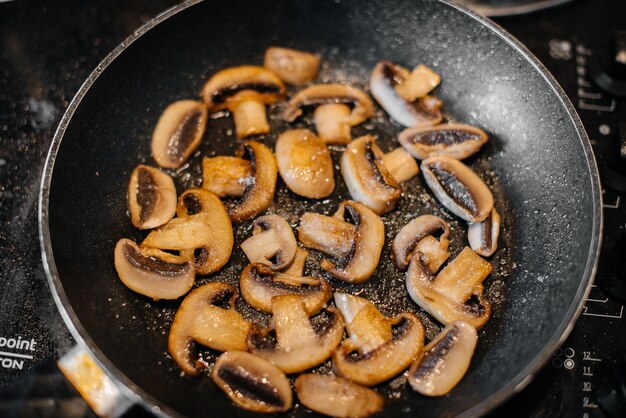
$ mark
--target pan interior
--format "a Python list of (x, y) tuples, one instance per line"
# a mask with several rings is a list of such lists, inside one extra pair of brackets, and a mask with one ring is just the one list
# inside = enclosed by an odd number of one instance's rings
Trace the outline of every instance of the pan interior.
[[(476, 407), (511, 382), (519, 383), (519, 374), (552, 343), (574, 304), (581, 300), (581, 282), (590, 280), (586, 264), (595, 239), (597, 196), (581, 135), (567, 109), (541, 73), (516, 49), (479, 21), (439, 1), (276, 1), (259, 6), (257, 1), (240, 0), (227, 2), (203, 2), (179, 13), (144, 34), (112, 62), (86, 93), (66, 129), (57, 155), (50, 187), (49, 224), (52, 250), (61, 286), (89, 346), (97, 347), (105, 364), (111, 364), (146, 396), (166, 410), (196, 417), (220, 410), (220, 416), (248, 416), (228, 400), (206, 376), (195, 379), (185, 378), (167, 354), (167, 333), (179, 301), (155, 303), (128, 290), (117, 278), (113, 263), (113, 248), (120, 237), (140, 241), (145, 234), (133, 229), (127, 212), (126, 189), (130, 173), (139, 162), (155, 166), (150, 156), (150, 135), (162, 110), (174, 100), (198, 97), (203, 83), (212, 73), (229, 66), (261, 63), (265, 49), (272, 44), (319, 52), (324, 63), (318, 81), (348, 83), (366, 88), (373, 64), (384, 58), (410, 67), (425, 62), (444, 79), (436, 94), (444, 100), (446, 112), (453, 120), (483, 127), (492, 139), (478, 155), (467, 161), (491, 187), (504, 225), (500, 248), (491, 260), (495, 270), (487, 281), (487, 297), (494, 305), (494, 317), (480, 334), (480, 343), (468, 374), (450, 396), (430, 400), (411, 392), (402, 376), (380, 388), (388, 397), (386, 415), (455, 416)], [(364, 285), (351, 287), (332, 282), (336, 289), (360, 290), (389, 316), (405, 309), (424, 318), (429, 339), (440, 329), (407, 297), (403, 279), (390, 262), (390, 241), (399, 229), (418, 214), (434, 213), (451, 222), (453, 255), (467, 245), (466, 226), (441, 208), (419, 177), (411, 180), (397, 210), (384, 217), (387, 241), (376, 275)], [(179, 194), (188, 187), (201, 186), (201, 156), (231, 155), (239, 142), (233, 137), (231, 117), (211, 119), (198, 155), (193, 157), (188, 168), (174, 174)], [(282, 181), (270, 212), (282, 214), (294, 225), (305, 210), (332, 214), (341, 200), (350, 198), (336, 169), (337, 189), (329, 200), (307, 201), (287, 192)], [(353, 129), (353, 137), (373, 132), (386, 152), (396, 147), (398, 128), (379, 108), (373, 120)], [(237, 285), (240, 271), (247, 262), (241, 250), (236, 248), (228, 264), (216, 275), (200, 278), (196, 285), (219, 279)], [(287, 126), (277, 118), (282, 104), (269, 110), (272, 133), (261, 140), (270, 146)], [(235, 228), (237, 244), (250, 234), (250, 222)], [(238, 301), (238, 308), (249, 318), (268, 321)], [(308, 264), (309, 273), (317, 274), (318, 254)], [(292, 416), (308, 415), (304, 408), (296, 408)], [(294, 125), (309, 126), (305, 120)], [(339, 149), (332, 154), (338, 162)]]

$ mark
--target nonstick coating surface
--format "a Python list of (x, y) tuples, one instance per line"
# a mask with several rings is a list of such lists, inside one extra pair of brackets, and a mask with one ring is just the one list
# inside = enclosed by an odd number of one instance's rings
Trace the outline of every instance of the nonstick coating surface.
[[(595, 269), (601, 225), (598, 180), (588, 141), (580, 124), (560, 89), (528, 53), (484, 20), (435, 0), (411, 1), (263, 1), (202, 2), (171, 17), (113, 53), (86, 83), (64, 118), (55, 139), (43, 180), (40, 217), (44, 259), (58, 304), (77, 340), (83, 341), (111, 374), (142, 396), (145, 402), (171, 414), (235, 416), (251, 415), (233, 405), (206, 375), (196, 379), (184, 378), (167, 353), (167, 333), (179, 302), (155, 302), (131, 292), (118, 281), (113, 264), (113, 246), (122, 236), (139, 240), (145, 235), (132, 227), (127, 211), (126, 188), (131, 171), (138, 162), (154, 165), (149, 152), (150, 134), (163, 108), (175, 100), (198, 97), (202, 84), (214, 71), (233, 65), (261, 63), (265, 48), (273, 44), (320, 52), (324, 63), (319, 82), (347, 82), (366, 88), (370, 70), (379, 59), (390, 59), (410, 67), (424, 62), (442, 75), (443, 83), (437, 90), (451, 119), (480, 126), (490, 134), (490, 143), (468, 162), (491, 187), (505, 226), (491, 276), (485, 284), (494, 308), (493, 318), (480, 334), (480, 342), (468, 375), (449, 396), (430, 400), (411, 392), (402, 376), (380, 387), (389, 398), (384, 413), (390, 416), (444, 417), (484, 412), (526, 384), (570, 328)], [(418, 214), (435, 213), (450, 221), (453, 229), (451, 251), (456, 255), (466, 244), (466, 226), (442, 209), (426, 190), (422, 177), (411, 180), (397, 210), (385, 216), (387, 242), (376, 275), (364, 285), (348, 287), (334, 281), (335, 288), (362, 292), (389, 315), (408, 309), (422, 316), (430, 339), (439, 329), (406, 295), (403, 278), (389, 260), (390, 240), (403, 225)], [(200, 185), (201, 156), (231, 155), (238, 142), (233, 136), (231, 117), (211, 119), (199, 155), (193, 156), (189, 169), (174, 173), (179, 193), (187, 187)], [(286, 191), (283, 182), (270, 211), (284, 215), (295, 226), (300, 215), (307, 210), (331, 214), (348, 195), (337, 169), (338, 188), (329, 200), (307, 201)], [(376, 133), (385, 152), (397, 146), (394, 138), (400, 130), (379, 108), (376, 117), (353, 130), (353, 135)], [(198, 278), (197, 284), (220, 279), (235, 284), (247, 259), (238, 247), (224, 269), (214, 276)], [(262, 141), (273, 146), (277, 135), (288, 126), (272, 117), (272, 133)], [(237, 306), (249, 319), (268, 320), (239, 301)], [(235, 229), (237, 243), (250, 234), (250, 222)], [(318, 273), (316, 254), (308, 263), (309, 273)], [(291, 415), (309, 415), (300, 406)], [(280, 107), (268, 112), (278, 116)], [(205, 352), (210, 359), (219, 353)]]

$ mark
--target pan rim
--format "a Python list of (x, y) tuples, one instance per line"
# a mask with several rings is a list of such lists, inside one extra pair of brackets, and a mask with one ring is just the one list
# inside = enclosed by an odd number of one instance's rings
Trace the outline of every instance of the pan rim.
[[(138, 28), (109, 53), (90, 74), (71, 101), (56, 130), (45, 162), (41, 180), (38, 204), (38, 223), (40, 247), (43, 265), (53, 298), (64, 321), (77, 344), (90, 353), (108, 377), (117, 383), (128, 398), (135, 399), (153, 413), (166, 416), (181, 416), (181, 414), (161, 402), (136, 385), (113, 364), (96, 345), (82, 325), (70, 304), (61, 282), (53, 256), (49, 224), (49, 206), (50, 188), (56, 157), (66, 130), (83, 98), (98, 78), (115, 59), (135, 41), (162, 22), (203, 0), (187, 0), (166, 10)], [(573, 105), (557, 82), (544, 66), (526, 47), (493, 21), (449, 0), (436, 0), (470, 17), (499, 37), (530, 63), (546, 82), (566, 110), (577, 132), (587, 164), (592, 193), (592, 228), (591, 239), (584, 271), (576, 295), (563, 318), (545, 345), (529, 363), (503, 386), (484, 400), (462, 413), (458, 417), (471, 417), (483, 415), (492, 410), (506, 399), (524, 389), (548, 360), (556, 348), (567, 339), (583, 309), (583, 300), (588, 294), (598, 265), (603, 224), (602, 197), (598, 169), (588, 136)]]

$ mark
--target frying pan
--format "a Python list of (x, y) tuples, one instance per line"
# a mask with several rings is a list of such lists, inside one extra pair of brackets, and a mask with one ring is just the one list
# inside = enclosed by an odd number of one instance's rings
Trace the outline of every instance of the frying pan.
[[(126, 188), (130, 173), (137, 163), (154, 164), (149, 153), (150, 134), (162, 110), (174, 100), (197, 97), (205, 80), (217, 70), (234, 65), (262, 62), (263, 51), (272, 44), (319, 52), (325, 61), (318, 81), (346, 82), (366, 87), (369, 73), (378, 60), (389, 59), (410, 67), (423, 62), (433, 67), (444, 79), (436, 94), (443, 99), (449, 118), (482, 127), (492, 138), (486, 147), (466, 162), (483, 177), (492, 190), (504, 224), (499, 250), (491, 260), (495, 269), (486, 283), (486, 297), (493, 302), (494, 316), (480, 334), (480, 341), (468, 374), (448, 397), (429, 399), (411, 392), (401, 377), (379, 388), (389, 397), (384, 413), (390, 416), (448, 417), (482, 415), (528, 383), (571, 329), (596, 268), (601, 232), (601, 201), (598, 177), (587, 136), (569, 101), (541, 64), (522, 46), (490, 21), (441, 0), (331, 1), (327, 0), (259, 2), (248, 0), (220, 2), (185, 2), (152, 20), (114, 50), (92, 74), (72, 102), (57, 131), (44, 170), (40, 200), (40, 231), (43, 259), (55, 300), (74, 337), (116, 382), (135, 393), (145, 405), (170, 415), (212, 415), (240, 417), (253, 415), (234, 406), (206, 375), (195, 379), (183, 377), (167, 353), (167, 333), (179, 301), (154, 302), (130, 291), (117, 279), (113, 263), (113, 247), (122, 236), (139, 241), (144, 234), (132, 227), (127, 213)], [(332, 285), (371, 298), (387, 316), (405, 309), (422, 315), (429, 339), (441, 328), (408, 299), (401, 274), (392, 267), (389, 255), (390, 240), (403, 225), (418, 214), (435, 213), (452, 222), (452, 253), (458, 253), (466, 244), (465, 227), (444, 210), (425, 189), (423, 178), (415, 178), (408, 184), (399, 209), (385, 216), (387, 242), (375, 277), (359, 286)], [(200, 155), (231, 155), (237, 146), (229, 116), (212, 119), (199, 153), (185, 170), (173, 172), (179, 192), (200, 184)], [(337, 172), (338, 188), (330, 200), (305, 201), (281, 187), (270, 210), (283, 215), (294, 225), (305, 210), (331, 214), (348, 195)], [(395, 147), (398, 128), (380, 109), (374, 119), (352, 130), (354, 137), (367, 133), (376, 134), (384, 151)], [(198, 278), (197, 284), (217, 279), (235, 284), (246, 261), (242, 251), (236, 247), (229, 263), (217, 275)], [(272, 134), (262, 139), (271, 146), (286, 124), (271, 116)], [(250, 234), (250, 221), (234, 229), (237, 243)], [(263, 322), (268, 320), (239, 302), (237, 307), (249, 318)], [(319, 255), (315, 254), (307, 269), (316, 275)], [(291, 416), (309, 415), (305, 408), (297, 408)], [(207, 351), (204, 355), (213, 359), (218, 353)]]

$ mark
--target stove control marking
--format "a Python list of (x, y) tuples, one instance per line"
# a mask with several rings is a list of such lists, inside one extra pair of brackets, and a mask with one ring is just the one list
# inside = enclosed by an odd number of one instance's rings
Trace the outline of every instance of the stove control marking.
[(602, 112), (614, 112), (618, 103), (613, 99), (609, 102), (606, 100), (600, 101), (604, 98), (602, 93), (592, 88), (592, 84), (586, 79), (587, 73), (586, 65), (588, 57), (593, 55), (593, 51), (581, 44), (577, 44), (575, 49), (576, 53), (576, 63), (577, 83), (578, 107), (582, 110), (588, 110)]

